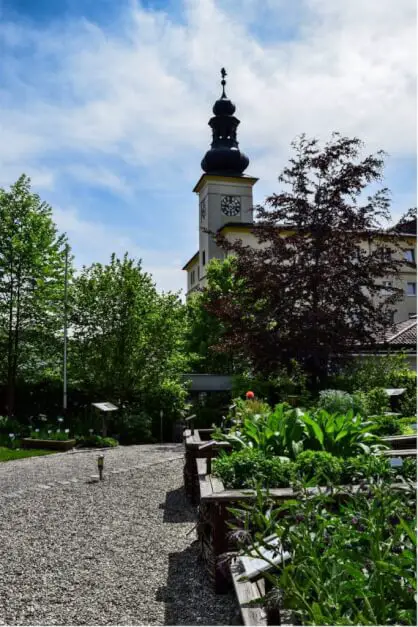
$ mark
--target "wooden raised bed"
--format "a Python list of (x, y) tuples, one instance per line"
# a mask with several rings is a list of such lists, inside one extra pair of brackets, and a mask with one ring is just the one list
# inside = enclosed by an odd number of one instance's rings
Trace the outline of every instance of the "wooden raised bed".
[(417, 434), (410, 434), (412, 435), (388, 436), (382, 438), (383, 443), (391, 447), (392, 450), (403, 450), (401, 451), (410, 450), (417, 450)]
[(199, 479), (196, 459), (210, 459), (217, 456), (220, 449), (231, 449), (229, 443), (220, 442), (215, 446), (202, 449), (200, 447), (211, 440), (213, 429), (186, 429), (184, 432), (185, 454), (185, 463), (183, 472), (185, 492), (192, 504), (199, 505), (200, 496)]
[(63, 440), (49, 440), (30, 438), (22, 438), (22, 447), (28, 449), (44, 449), (62, 451), (66, 451), (75, 447), (76, 441), (75, 439)]
[[(202, 559), (210, 580), (217, 593), (225, 593), (231, 588), (231, 575), (225, 561), (225, 554), (238, 548), (230, 538), (231, 529), (228, 523), (233, 522), (233, 515), (227, 510), (241, 502), (254, 500), (256, 495), (255, 491), (250, 489), (241, 489), (227, 490), (220, 479), (207, 473), (208, 458), (196, 458), (195, 462), (197, 467), (200, 493), (200, 501), (198, 513), (197, 536)], [(269, 490), (269, 497), (278, 503), (295, 498), (296, 494), (292, 488), (278, 488)], [(331, 490), (326, 487), (308, 488), (311, 494), (319, 493), (328, 494)], [(406, 456), (412, 456), (412, 450), (406, 451), (397, 450), (393, 452), (395, 457)], [(353, 491), (364, 489), (363, 485), (351, 485)], [(402, 488), (403, 484), (394, 484), (394, 486)]]

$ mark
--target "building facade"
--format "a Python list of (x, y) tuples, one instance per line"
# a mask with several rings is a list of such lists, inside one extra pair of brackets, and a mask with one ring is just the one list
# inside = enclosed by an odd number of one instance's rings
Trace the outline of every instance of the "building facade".
[[(224, 258), (225, 252), (219, 249), (208, 231), (213, 233), (220, 232), (231, 241), (240, 240), (245, 244), (256, 248), (260, 245), (253, 233), (254, 217), (253, 188), (258, 179), (243, 173), (249, 165), (249, 159), (239, 148), (237, 137), (237, 129), (240, 122), (235, 116), (236, 107), (227, 97), (225, 91), (225, 80), (226, 72), (222, 69), (222, 94), (213, 107), (213, 115), (209, 121), (212, 132), (212, 143), (201, 163), (203, 172), (193, 190), (198, 196), (197, 208), (198, 216), (199, 249), (182, 268), (187, 272), (187, 296), (206, 285), (206, 265), (214, 258)], [(404, 256), (404, 264), (398, 280), (388, 277), (383, 283), (401, 288), (404, 294), (403, 298), (397, 305), (394, 322), (398, 323), (407, 320), (416, 314), (417, 283), (416, 274), (416, 222), (412, 221), (399, 231), (379, 234), (380, 238), (387, 239), (387, 246), (395, 248), (395, 241), (400, 238), (405, 251), (401, 254), (397, 248), (396, 253)], [(374, 246), (366, 237), (361, 246), (368, 250)], [(288, 229), (283, 229), (284, 236)]]

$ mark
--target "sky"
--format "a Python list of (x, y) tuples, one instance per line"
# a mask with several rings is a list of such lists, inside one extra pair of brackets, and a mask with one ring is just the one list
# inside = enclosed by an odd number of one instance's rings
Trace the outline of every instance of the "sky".
[(8, 188), (24, 171), (31, 178), (33, 190), (52, 206), (57, 227), (68, 234), (77, 267), (97, 261), (106, 263), (113, 251), (142, 259), (143, 268), (152, 274), (159, 290), (184, 291), (186, 278), (181, 266), (196, 252), (198, 244), (198, 200), (192, 190), (202, 172), (199, 164), (211, 141), (208, 123), (213, 103), (221, 95), (219, 69), (225, 65), (228, 73), (227, 93), (237, 106), (240, 148), (251, 158), (246, 173), (260, 178), (254, 189), (254, 203), (263, 203), (266, 196), (279, 191), (278, 175), (291, 157), (290, 142), (302, 133), (327, 141), (334, 130), (363, 140), (367, 154), (382, 149), (388, 153), (384, 183), (392, 190), (392, 212), (394, 220), (416, 203), (416, 105), (415, 47), (416, 9), (414, 0), (221, 0), (0, 0), (0, 186)]

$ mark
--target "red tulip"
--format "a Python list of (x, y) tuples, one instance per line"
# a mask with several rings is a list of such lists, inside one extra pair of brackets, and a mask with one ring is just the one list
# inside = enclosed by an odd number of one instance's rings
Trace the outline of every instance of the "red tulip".
[(255, 395), (254, 396), (254, 392), (250, 391), (247, 391), (246, 395), (245, 395), (247, 400), (254, 399)]

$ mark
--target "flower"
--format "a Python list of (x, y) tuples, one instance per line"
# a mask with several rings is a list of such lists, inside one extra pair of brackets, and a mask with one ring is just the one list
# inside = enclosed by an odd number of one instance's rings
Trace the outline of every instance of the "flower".
[(356, 517), (354, 517), (351, 519), (351, 523), (354, 525), (357, 525), (359, 521), (360, 520)]
[(245, 395), (247, 400), (249, 400), (254, 399), (255, 395), (254, 396), (254, 392), (250, 391), (247, 391)]
[(9, 433), (9, 438), (13, 439), (15, 436), (15, 434), (13, 433)]
[(35, 432), (38, 433), (40, 433), (38, 432), (40, 431), (38, 427), (36, 430), (35, 428)]
[(89, 433), (92, 434), (93, 434), (94, 429), (89, 429)]
[(68, 427), (66, 430), (65, 428), (65, 433), (68, 434), (70, 430), (69, 429)]
[(50, 434), (52, 430), (50, 428), (48, 431), (48, 434)]
[(58, 417), (57, 420), (58, 422), (62, 423), (64, 420), (64, 418), (62, 417)]

